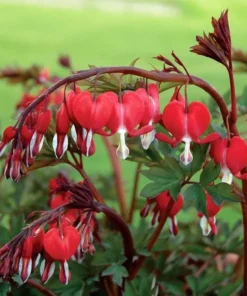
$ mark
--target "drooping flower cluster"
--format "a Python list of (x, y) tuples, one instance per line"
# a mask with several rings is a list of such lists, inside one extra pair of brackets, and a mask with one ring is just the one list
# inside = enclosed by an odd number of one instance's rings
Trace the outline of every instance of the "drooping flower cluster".
[[(153, 198), (148, 198), (145, 205), (140, 212), (141, 217), (147, 217), (152, 208), (152, 215), (151, 224), (154, 225), (160, 221), (161, 216), (168, 212), (169, 226), (169, 230), (172, 235), (177, 235), (179, 230), (176, 216), (183, 207), (184, 203), (184, 198), (180, 193), (177, 198), (169, 209), (169, 204), (173, 198), (170, 195), (169, 191), (164, 191), (159, 194)], [(200, 226), (204, 235), (209, 235), (210, 233), (217, 234), (216, 218), (215, 217), (220, 210), (223, 204), (219, 206), (214, 203), (210, 195), (206, 191), (206, 202), (207, 212), (208, 216), (206, 217), (203, 213), (199, 212), (198, 215), (201, 219), (200, 222)]]
[(157, 195), (156, 197), (152, 198), (148, 198), (145, 205), (141, 210), (140, 213), (142, 217), (147, 217), (152, 207), (152, 217), (151, 224), (153, 225), (160, 220), (162, 214), (166, 214), (168, 210), (169, 224), (169, 229), (171, 234), (176, 235), (178, 234), (178, 229), (177, 220), (176, 216), (182, 208), (184, 203), (184, 201), (182, 195), (178, 195), (177, 200), (173, 203), (171, 209), (170, 207), (170, 211), (168, 207), (171, 201), (172, 197), (170, 195), (169, 191), (164, 191)]
[[(46, 283), (54, 273), (55, 269), (55, 262), (59, 262), (60, 269), (59, 274), (60, 283), (67, 284), (71, 276), (69, 269), (68, 260), (71, 259), (81, 263), (86, 253), (94, 254), (95, 250), (93, 243), (94, 237), (95, 221), (95, 217), (92, 211), (85, 213), (80, 209), (69, 207), (66, 210), (61, 208), (71, 203), (71, 193), (67, 191), (59, 190), (59, 183), (68, 181), (62, 174), (51, 180), (49, 185), (50, 189), (50, 195), (49, 204), (53, 214), (50, 216), (48, 221), (43, 222), (41, 215), (40, 223), (33, 227), (29, 228), (0, 249), (0, 276), (4, 278), (11, 276), (15, 273), (19, 274), (23, 282), (26, 282), (30, 275), (38, 265), (41, 257), (43, 258), (40, 267), (41, 282)], [(45, 228), (45, 223), (49, 224)]]

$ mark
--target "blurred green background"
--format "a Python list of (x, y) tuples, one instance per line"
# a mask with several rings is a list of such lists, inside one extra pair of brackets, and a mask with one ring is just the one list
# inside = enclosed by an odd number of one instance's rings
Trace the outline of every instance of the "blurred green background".
[[(162, 54), (168, 57), (173, 49), (187, 67), (191, 74), (199, 76), (212, 84), (222, 93), (229, 89), (227, 75), (222, 66), (212, 61), (195, 55), (189, 52), (189, 47), (195, 44), (195, 36), (211, 30), (211, 16), (218, 18), (222, 11), (229, 7), (229, 16), (233, 46), (247, 51), (246, 31), (247, 1), (243, 0), (212, 0), (168, 1), (164, 0), (118, 1), (74, 1), (20, 1), (0, 1), (0, 67), (11, 66), (29, 66), (35, 63), (49, 67), (54, 74), (67, 75), (66, 71), (60, 68), (57, 63), (57, 57), (61, 54), (67, 54), (71, 56), (74, 69), (86, 69), (89, 64), (100, 66), (121, 65), (127, 65), (136, 58), (141, 57), (137, 65), (151, 70), (152, 66), (161, 67), (161, 65), (151, 57)], [(13, 117), (15, 103), (19, 100), (21, 93), (21, 87), (7, 85), (5, 81), (0, 81), (0, 90), (1, 94), (0, 105), (0, 129), (14, 122)], [(86, 171), (91, 175), (95, 172), (106, 173), (110, 172), (107, 155), (101, 145), (101, 139), (97, 139), (97, 153), (85, 162)], [(126, 161), (122, 163), (124, 171), (126, 190), (130, 193), (135, 165)], [(206, 100), (208, 95), (194, 87), (189, 87), (189, 93), (191, 100)], [(237, 75), (236, 80), (236, 89), (240, 94), (246, 82), (246, 75)], [(237, 214), (227, 207), (219, 214), (224, 217), (235, 219)], [(169, 99), (170, 91), (162, 96), (163, 103)]]

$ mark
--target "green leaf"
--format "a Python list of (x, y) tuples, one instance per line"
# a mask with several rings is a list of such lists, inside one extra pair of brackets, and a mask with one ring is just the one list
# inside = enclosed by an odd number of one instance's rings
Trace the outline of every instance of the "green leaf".
[(123, 282), (123, 278), (128, 277), (128, 272), (126, 268), (124, 266), (120, 265), (112, 264), (113, 265), (109, 266), (103, 271), (102, 276), (105, 276), (112, 275), (112, 281), (118, 285), (118, 286), (122, 286)]
[(11, 221), (11, 232), (12, 236), (14, 236), (18, 234), (22, 229), (24, 226), (24, 214), (18, 214), (20, 215), (16, 215), (12, 216)]
[(193, 292), (193, 296), (197, 296), (198, 294), (199, 287), (198, 283), (199, 285), (197, 278), (195, 278), (192, 276), (187, 276), (186, 278), (189, 286)]
[(213, 122), (212, 121), (211, 125), (214, 131), (219, 133), (224, 138), (227, 136), (227, 132), (225, 128), (220, 125), (217, 124)]
[(0, 296), (5, 296), (11, 291), (11, 287), (9, 282), (3, 282), (1, 283), (0, 284)]
[(128, 277), (128, 273), (127, 269), (123, 266), (116, 266), (116, 268), (112, 278), (112, 281), (116, 284), (121, 287), (123, 283), (123, 278), (124, 278)]
[(203, 185), (207, 185), (214, 181), (219, 175), (221, 169), (219, 164), (215, 165), (214, 161), (212, 159), (203, 170), (200, 176), (200, 183)]
[(148, 276), (150, 277), (143, 277), (141, 280), (139, 288), (139, 292), (138, 295), (141, 296), (151, 296), (153, 293), (152, 288), (151, 290), (152, 286), (153, 276)]
[(236, 202), (240, 202), (240, 198), (235, 194), (232, 191), (232, 186), (226, 183), (219, 183), (219, 184), (211, 186), (206, 186), (204, 187), (207, 192), (209, 193), (213, 200), (217, 205), (221, 205), (223, 201)]
[(172, 195), (174, 199), (176, 199), (180, 186), (180, 182), (183, 178), (183, 173), (181, 168), (179, 164), (175, 159), (171, 158), (166, 158), (162, 167), (163, 168), (157, 167), (153, 167), (149, 170), (140, 171), (140, 172), (155, 183), (150, 183), (145, 186), (141, 192), (141, 196), (146, 197), (153, 197), (165, 190), (172, 190)]
[(184, 83), (178, 82), (162, 82), (160, 86), (159, 92), (161, 93), (162, 92), (167, 90), (171, 88), (175, 88), (174, 87), (182, 85)]
[(194, 202), (195, 204), (195, 206), (198, 212), (202, 212), (205, 216), (207, 216), (206, 197), (205, 192), (203, 188), (200, 184), (192, 184), (184, 193), (184, 200), (187, 202)]
[(206, 157), (206, 153), (208, 146), (208, 144), (201, 145), (193, 143), (193, 150), (192, 152), (193, 156), (193, 160), (191, 164), (187, 165), (180, 164), (184, 172), (188, 175), (192, 175), (201, 169), (202, 166), (205, 161)]
[(0, 245), (3, 245), (8, 242), (11, 238), (10, 234), (8, 229), (0, 225)]
[(154, 182), (146, 185), (145, 186), (141, 191), (140, 195), (144, 197), (154, 197), (158, 195), (161, 192), (165, 190), (168, 190), (170, 186), (169, 184), (164, 185), (159, 183)]
[(166, 287), (167, 291), (171, 293), (172, 295), (177, 296), (184, 296), (186, 295), (184, 291), (183, 290), (184, 283), (182, 281), (176, 280), (169, 280), (171, 281), (166, 281), (164, 285)]
[(165, 170), (161, 168), (154, 167), (148, 170), (141, 170), (140, 173), (141, 173), (147, 178), (152, 181), (159, 182), (159, 183), (163, 183), (164, 181)]
[(102, 276), (106, 276), (111, 275), (115, 272), (116, 266), (115, 264), (109, 266), (102, 272)]
[(126, 281), (125, 290), (123, 294), (125, 296), (138, 296), (138, 294), (132, 282)]
[(179, 194), (181, 190), (181, 186), (180, 182), (172, 186), (172, 188), (170, 190), (170, 194), (173, 200), (176, 201)]
[(243, 279), (239, 280), (233, 283), (228, 283), (226, 286), (219, 290), (218, 296), (223, 296), (227, 295), (228, 296), (232, 296), (236, 295), (237, 292), (240, 291), (241, 288), (243, 284), (241, 280)]

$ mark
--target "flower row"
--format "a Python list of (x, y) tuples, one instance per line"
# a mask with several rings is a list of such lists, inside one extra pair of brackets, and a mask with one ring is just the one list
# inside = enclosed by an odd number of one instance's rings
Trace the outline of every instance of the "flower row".
[[(168, 143), (174, 147), (180, 142), (184, 142), (184, 150), (179, 157), (184, 166), (192, 162), (193, 156), (191, 143), (211, 143), (210, 155), (217, 163), (221, 164), (224, 182), (231, 183), (233, 175), (240, 179), (247, 178), (246, 174), (242, 175), (241, 170), (247, 165), (247, 143), (241, 138), (236, 136), (232, 138), (223, 138), (216, 131), (203, 137), (210, 124), (210, 114), (206, 106), (200, 102), (193, 102), (189, 105), (176, 89), (170, 101), (164, 108), (160, 115), (159, 90), (155, 83), (151, 83), (146, 88), (140, 88), (135, 91), (126, 91), (119, 98), (115, 93), (110, 91), (94, 96), (89, 91), (82, 91), (78, 88), (69, 92), (68, 96), (63, 101), (56, 114), (55, 125), (55, 132), (52, 143), (56, 157), (61, 158), (69, 147), (69, 133), (83, 155), (89, 156), (95, 153), (94, 134), (98, 134), (104, 136), (119, 135), (119, 144), (116, 150), (116, 155), (123, 159), (127, 158), (129, 154), (129, 149), (126, 144), (125, 139), (127, 135), (131, 137), (140, 136), (143, 149), (148, 149), (154, 139)], [(23, 125), (18, 129), (10, 126), (5, 129), (0, 146), (0, 156), (12, 140), (12, 147), (4, 166), (4, 173), (6, 177), (18, 181), (21, 175), (23, 162), (27, 167), (31, 165), (42, 148), (45, 137), (52, 120), (52, 112), (43, 105), (39, 105), (28, 114)], [(165, 133), (155, 133), (154, 124), (160, 124), (168, 131), (169, 135)]]

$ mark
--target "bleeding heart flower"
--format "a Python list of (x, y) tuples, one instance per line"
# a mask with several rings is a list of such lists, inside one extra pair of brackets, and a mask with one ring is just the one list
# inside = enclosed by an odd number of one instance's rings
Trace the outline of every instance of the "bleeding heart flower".
[[(169, 227), (170, 231), (173, 235), (177, 235), (178, 233), (177, 219), (176, 216), (181, 209), (182, 209), (184, 201), (183, 202), (183, 197), (180, 195), (179, 194), (171, 209), (168, 215), (169, 219)], [(170, 201), (172, 198), (169, 193), (169, 191), (165, 191), (161, 193), (156, 197), (156, 202), (159, 209), (160, 213), (164, 213), (167, 211), (168, 205)]]
[(139, 129), (134, 129), (139, 125), (143, 118), (144, 112), (144, 106), (143, 102), (138, 95), (134, 92), (129, 91), (124, 93), (121, 102), (116, 101), (114, 105), (113, 111), (109, 120), (106, 126), (113, 134), (118, 133), (120, 138), (120, 142), (118, 147), (116, 151), (117, 156), (123, 159), (127, 158), (129, 154), (129, 149), (126, 145), (125, 140), (126, 133), (127, 134), (132, 137), (142, 135), (147, 133), (153, 130), (153, 127), (149, 125), (144, 126)]
[(19, 181), (21, 174), (21, 162), (22, 150), (20, 149), (12, 149), (14, 150), (9, 153), (8, 154), (4, 164), (4, 175), (7, 179), (10, 178), (14, 181)]
[[(140, 213), (142, 217), (146, 217), (148, 214), (151, 208), (152, 204), (155, 204), (152, 211), (153, 213), (152, 222), (151, 222), (153, 226), (160, 218), (161, 214), (165, 213), (167, 211), (168, 205), (172, 197), (170, 195), (169, 191), (164, 191), (159, 194), (154, 198), (148, 198), (146, 204)], [(176, 216), (181, 209), (182, 209), (184, 201), (182, 196), (178, 195), (177, 199), (174, 203), (168, 215), (169, 219), (169, 227), (170, 231), (173, 235), (177, 235), (178, 231), (177, 223), (177, 219)]]
[(222, 203), (220, 206), (219, 206), (215, 204), (210, 195), (206, 192), (205, 191), (206, 195), (207, 209), (208, 217), (207, 217), (202, 213), (198, 213), (198, 215), (201, 219), (200, 222), (200, 226), (202, 230), (203, 234), (203, 235), (207, 236), (208, 235), (212, 232), (213, 234), (217, 234), (216, 217), (215, 218), (216, 215), (220, 210), (223, 205)]
[(25, 240), (22, 249), (22, 254), (19, 263), (19, 274), (23, 282), (26, 282), (30, 275), (32, 270), (32, 258), (33, 244), (33, 240), (31, 236), (28, 236)]
[[(153, 123), (157, 123), (158, 122), (160, 118), (159, 113), (160, 104), (159, 103), (159, 91), (157, 85), (152, 83), (148, 85), (148, 87), (147, 91), (143, 88), (141, 88), (137, 89), (135, 93), (140, 97), (143, 102), (144, 108), (144, 112), (143, 117), (140, 123), (140, 127), (142, 127), (148, 125), (152, 126)], [(154, 130), (150, 132), (140, 136), (141, 138), (142, 147), (146, 150), (147, 150), (152, 142), (155, 138), (155, 132)]]
[(221, 165), (221, 171), (223, 175), (222, 182), (226, 183), (231, 184), (233, 179), (233, 174), (236, 178), (243, 179), (247, 179), (247, 174), (241, 174), (241, 170), (247, 165), (247, 144), (243, 138), (235, 136), (229, 140), (227, 139), (220, 138), (215, 141), (211, 144), (210, 155), (216, 163)]
[(2, 140), (0, 143), (0, 156), (2, 156), (8, 144), (8, 143), (12, 141), (16, 134), (16, 128), (12, 127), (13, 126), (9, 126), (4, 130)]
[(86, 149), (86, 156), (89, 156), (89, 151), (92, 145), (93, 138), (93, 134), (95, 133), (106, 136), (107, 134), (103, 129), (108, 121), (111, 115), (114, 101), (117, 101), (117, 95), (112, 92), (106, 92), (97, 96), (95, 100), (90, 92), (86, 91), (82, 91), (75, 96), (74, 98), (71, 94), (72, 99), (70, 98), (72, 105), (72, 110), (70, 110), (72, 117), (79, 126), (83, 128), (82, 133), (82, 139), (85, 145)]
[(23, 163), (28, 167), (32, 165), (34, 160), (31, 156), (30, 153), (30, 143), (33, 135), (35, 131), (34, 127), (26, 125), (23, 125), (20, 132), (22, 145), (23, 149), (25, 149), (25, 152), (22, 158)]
[(164, 109), (162, 117), (163, 125), (173, 137), (173, 139), (162, 133), (157, 133), (156, 138), (161, 141), (166, 142), (170, 144), (175, 145), (180, 142), (185, 142), (185, 147), (184, 152), (180, 155), (180, 159), (182, 163), (186, 165), (192, 162), (193, 156), (190, 150), (190, 143), (193, 142), (201, 144), (212, 142), (219, 138), (221, 136), (217, 133), (213, 133), (208, 135), (201, 140), (200, 137), (207, 129), (210, 123), (210, 114), (207, 108), (203, 103), (199, 102), (194, 102), (188, 105), (187, 111), (186, 108), (185, 101), (181, 101), (181, 96), (179, 101), (173, 99)]
[(80, 242), (80, 235), (77, 229), (71, 226), (67, 226), (60, 230), (56, 228), (50, 229), (46, 234), (44, 238), (44, 246), (45, 250), (48, 254), (54, 260), (60, 261), (60, 273), (59, 278), (62, 283), (67, 284), (70, 278), (70, 274), (68, 265), (67, 260), (69, 260), (73, 255), (75, 253)]
[(66, 151), (68, 147), (68, 138), (67, 134), (69, 130), (70, 126), (70, 122), (69, 115), (67, 109), (67, 107), (65, 103), (63, 103), (57, 112), (56, 119), (56, 133), (53, 138), (53, 142), (52, 143), (55, 154), (57, 158), (61, 158), (64, 154)]
[(50, 229), (45, 235), (44, 240), (44, 247), (49, 256), (55, 260), (60, 261), (66, 261), (70, 259), (71, 257), (75, 252), (80, 242), (80, 237), (79, 233), (76, 228), (75, 228), (71, 226), (67, 226), (60, 231), (59, 229), (55, 228)]
[(48, 108), (47, 110), (40, 112), (37, 117), (37, 122), (35, 127), (35, 131), (32, 137), (30, 144), (30, 153), (32, 158), (35, 158), (42, 148), (44, 140), (44, 135), (47, 130), (49, 126), (51, 121), (52, 115), (51, 111)]

